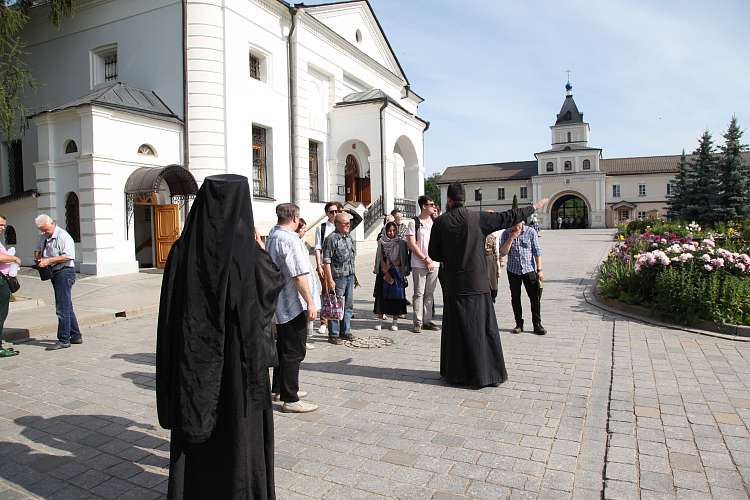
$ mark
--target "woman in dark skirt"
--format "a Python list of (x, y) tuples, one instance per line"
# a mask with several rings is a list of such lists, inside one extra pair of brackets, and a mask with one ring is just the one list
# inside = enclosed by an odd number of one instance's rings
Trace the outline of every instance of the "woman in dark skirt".
[(394, 284), (401, 284), (405, 286), (405, 277), (408, 272), (409, 259), (407, 257), (407, 249), (406, 242), (398, 236), (397, 224), (391, 221), (386, 224), (383, 235), (379, 241), (373, 273), (377, 275), (373, 294), (374, 300), (374, 313), (380, 318), (374, 329), (378, 330), (382, 329), (382, 321), (386, 315), (392, 317), (391, 331), (398, 330), (398, 317), (406, 314), (406, 302), (405, 293), (402, 293), (400, 298), (385, 298), (384, 289)]

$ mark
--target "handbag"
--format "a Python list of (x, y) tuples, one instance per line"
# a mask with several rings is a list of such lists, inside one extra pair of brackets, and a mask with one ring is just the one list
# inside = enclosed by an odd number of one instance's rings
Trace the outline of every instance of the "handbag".
[(20, 283), (16, 277), (14, 276), (9, 276), (2, 273), (0, 273), (8, 285), (10, 292), (13, 293), (17, 292), (20, 288)]
[(405, 280), (397, 268), (391, 267), (389, 271), (394, 279), (393, 283), (388, 283), (383, 280), (383, 298), (387, 300), (405, 300)]
[(50, 267), (45, 267), (31, 266), (33, 267), (38, 271), (40, 278), (40, 280), (45, 281), (49, 280), (53, 277), (53, 273)]
[(344, 315), (344, 298), (333, 292), (330, 292), (321, 294), (321, 310), (320, 314), (322, 319), (333, 320), (342, 320)]

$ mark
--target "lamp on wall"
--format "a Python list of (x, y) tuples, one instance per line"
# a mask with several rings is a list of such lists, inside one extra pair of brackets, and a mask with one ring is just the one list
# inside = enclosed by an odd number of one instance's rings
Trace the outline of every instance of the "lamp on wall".
[(344, 186), (342, 185), (338, 185), (337, 188), (337, 194), (340, 195), (344, 195), (345, 193)]

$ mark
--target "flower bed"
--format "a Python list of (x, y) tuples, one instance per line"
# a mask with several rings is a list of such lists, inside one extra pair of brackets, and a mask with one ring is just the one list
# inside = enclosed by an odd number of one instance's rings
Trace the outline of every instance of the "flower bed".
[(727, 231), (723, 233), (704, 232), (696, 225), (685, 227), (664, 224), (660, 227), (655, 224), (660, 229), (671, 229), (671, 231), (658, 232), (645, 225), (643, 231), (635, 229), (628, 234), (618, 233), (618, 242), (600, 267), (597, 284), (599, 292), (609, 298), (650, 308), (665, 318), (681, 324), (690, 324), (700, 319), (722, 324), (750, 325), (750, 259), (747, 242), (738, 231)]

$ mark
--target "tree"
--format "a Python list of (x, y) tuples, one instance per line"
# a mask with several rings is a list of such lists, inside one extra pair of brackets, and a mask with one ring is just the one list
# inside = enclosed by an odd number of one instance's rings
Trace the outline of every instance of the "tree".
[(718, 161), (710, 132), (706, 130), (701, 137), (697, 148), (694, 152), (691, 162), (695, 175), (695, 184), (692, 190), (693, 196), (688, 197), (688, 203), (685, 209), (688, 218), (693, 218), (704, 223), (711, 223), (720, 220), (722, 215), (720, 203), (721, 191), (721, 183), (719, 174)]
[[(34, 86), (34, 80), (24, 60), (26, 54), (25, 45), (21, 38), (21, 32), (29, 21), (28, 12), (31, 7), (41, 3), (37, 0), (0, 0), (0, 130), (4, 133), (6, 138), (12, 138), (17, 127), (20, 134), (25, 128), (26, 109), (23, 104), (22, 100), (24, 92)], [(62, 19), (73, 14), (75, 6), (75, 0), (49, 0), (49, 21), (58, 28)]]
[(747, 145), (742, 144), (742, 138), (743, 132), (738, 125), (736, 117), (733, 116), (726, 132), (723, 136), (725, 140), (724, 145), (720, 147), (719, 171), (722, 187), (720, 202), (723, 219), (728, 220), (746, 217), (748, 213), (748, 184), (747, 171), (743, 162), (742, 152), (747, 149)]
[(691, 164), (687, 160), (684, 148), (680, 158), (678, 170), (675, 181), (672, 185), (671, 193), (667, 200), (668, 210), (668, 217), (671, 219), (686, 219), (685, 209), (688, 204), (688, 199), (692, 193), (693, 183), (694, 177)]
[(518, 201), (517, 196), (518, 195), (514, 194), (512, 202), (512, 208), (514, 209), (518, 208)]
[(436, 173), (431, 175), (424, 180), (424, 189), (425, 195), (431, 197), (437, 206), (440, 206), (440, 197), (441, 199), (440, 189), (437, 183), (441, 174)]

